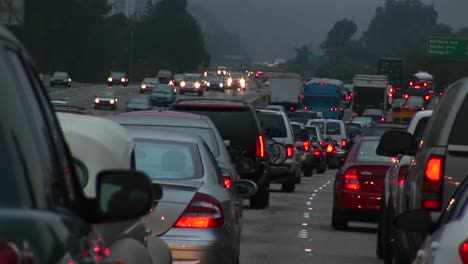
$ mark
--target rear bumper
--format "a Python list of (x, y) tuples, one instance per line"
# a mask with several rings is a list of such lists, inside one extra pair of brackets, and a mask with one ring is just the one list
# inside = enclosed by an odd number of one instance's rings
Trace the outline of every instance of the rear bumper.
[(275, 166), (271, 165), (268, 172), (270, 182), (281, 182), (285, 181), (291, 177), (296, 177), (296, 173), (295, 173), (298, 167), (298, 163), (294, 161), (290, 160), (288, 160), (283, 164), (279, 165), (275, 165)]
[(340, 197), (341, 195), (341, 199), (335, 205), (337, 209), (356, 212), (373, 212), (378, 213), (380, 208), (380, 202), (382, 193), (367, 193), (352, 191), (342, 191)]

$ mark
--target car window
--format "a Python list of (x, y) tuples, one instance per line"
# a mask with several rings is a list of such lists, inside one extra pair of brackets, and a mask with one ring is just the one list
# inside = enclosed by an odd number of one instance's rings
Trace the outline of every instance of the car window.
[[(218, 183), (223, 185), (224, 187), (224, 181), (223, 174), (219, 165), (212, 153), (211, 151), (207, 151), (207, 155), (216, 173), (216, 178)], [(210, 150), (210, 148), (204, 141), (204, 145), (207, 150)]]
[(315, 119), (320, 118), (318, 114), (314, 112), (295, 112), (292, 114), (292, 118), (300, 118)]
[(174, 88), (172, 86), (168, 85), (156, 85), (152, 90), (153, 93), (172, 93), (174, 92)]
[(97, 92), (96, 95), (97, 97), (101, 97), (108, 98), (114, 97), (114, 93), (113, 92), (101, 91), (102, 92)]
[(415, 139), (419, 146), (420, 139), (421, 140), (424, 133), (425, 129), (430, 117), (422, 117), (419, 121), (415, 129), (414, 134)]
[(165, 140), (154, 140), (135, 138), (135, 147), (136, 169), (140, 170), (148, 174), (149, 177), (153, 179), (184, 179), (199, 178), (203, 176), (200, 153), (196, 144), (192, 143), (181, 142)]
[[(219, 149), (214, 132), (208, 128), (203, 128), (183, 126), (151, 125), (153, 126), (145, 126), (144, 129), (146, 131), (150, 130), (159, 131), (168, 131), (188, 133), (195, 134), (201, 137), (208, 144), (209, 148), (217, 158), (220, 154)], [(135, 125), (125, 125), (125, 127), (131, 130), (138, 129), (142, 127)]]
[(314, 122), (309, 122), (309, 125), (315, 126), (319, 128), (320, 132), (323, 134), (325, 130), (324, 127), (325, 129), (325, 124), (324, 122), (316, 121), (312, 121)]
[(287, 133), (286, 126), (284, 119), (282, 115), (261, 112), (257, 114), (257, 115), (264, 130), (269, 136), (274, 137), (287, 137)]
[(326, 131), (325, 133), (329, 135), (340, 135), (341, 133), (341, 128), (340, 123), (334, 122), (327, 122), (326, 127)]
[(452, 127), (450, 136), (448, 144), (463, 145), (468, 145), (468, 135), (467, 137), (466, 132), (468, 129), (468, 98), (465, 98), (465, 99), (460, 108), (457, 114), (457, 116)]
[(307, 132), (309, 133), (310, 137), (315, 136), (317, 140), (318, 138), (318, 132), (316, 127), (306, 127)]
[(301, 130), (302, 129), (300, 125), (296, 124), (291, 124), (291, 125), (294, 135), (299, 135)]
[(449, 202), (449, 203), (443, 211), (439, 219), (438, 226), (443, 225), (447, 223), (458, 219), (466, 213), (468, 202), (468, 177), (465, 178), (460, 184), (458, 188), (457, 188)]
[(361, 141), (354, 158), (354, 162), (369, 163), (389, 163), (391, 162), (390, 158), (384, 156), (380, 156), (376, 154), (376, 150), (379, 143), (380, 142), (375, 140), (371, 141), (366, 141), (368, 140), (364, 141)]

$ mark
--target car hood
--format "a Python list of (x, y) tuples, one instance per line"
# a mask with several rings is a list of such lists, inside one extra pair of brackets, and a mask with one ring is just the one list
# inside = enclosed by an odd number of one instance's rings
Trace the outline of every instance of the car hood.
[(196, 193), (203, 184), (203, 180), (200, 179), (190, 180), (158, 180), (153, 182), (160, 184), (163, 188), (163, 197), (159, 200), (157, 205), (146, 218), (146, 226), (156, 235), (161, 235), (167, 232), (176, 222), (189, 204)]

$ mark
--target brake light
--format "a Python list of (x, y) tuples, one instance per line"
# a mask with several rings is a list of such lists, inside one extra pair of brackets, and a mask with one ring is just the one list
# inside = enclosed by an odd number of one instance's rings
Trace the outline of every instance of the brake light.
[(344, 139), (342, 139), (341, 143), (342, 147), (346, 147), (347, 145), (347, 141)]
[(304, 106), (304, 110), (308, 110), (309, 109), (308, 106)]
[(413, 86), (414, 83), (411, 81), (409, 82), (409, 86)]
[(430, 99), (430, 95), (426, 95), (425, 98), (426, 102), (427, 101)]
[(259, 135), (257, 138), (256, 151), (256, 156), (262, 158), (264, 158), (265, 154), (265, 147), (264, 140), (263, 136)]
[(381, 120), (380, 118), (381, 122), (385, 122), (386, 118), (385, 120), (385, 117), (381, 117)]
[(310, 149), (310, 142), (306, 140), (306, 141), (303, 142), (303, 146), (305, 151), (308, 152)]
[(290, 111), (294, 111), (295, 110), (294, 106), (290, 106)]
[(319, 145), (322, 146), (324, 145), (324, 141), (319, 141)]
[(321, 156), (321, 152), (319, 148), (314, 148), (313, 153), (314, 156)]
[(414, 87), (415, 89), (419, 89), (422, 88), (418, 85), (415, 85)]
[(229, 189), (232, 187), (233, 182), (231, 177), (229, 176), (223, 176), (223, 182), (225, 187)]
[(344, 179), (344, 188), (350, 190), (359, 190), (361, 187), (359, 183), (357, 171), (354, 169), (349, 169), (345, 172)]
[(394, 92), (394, 89), (392, 88), (390, 88), (389, 92), (392, 93)]
[(288, 158), (291, 158), (293, 155), (293, 150), (294, 150), (292, 145), (286, 145), (286, 149)]
[(408, 93), (407, 95), (406, 93), (404, 96), (404, 99), (408, 99), (409, 97)]
[(201, 193), (196, 193), (194, 197), (179, 219), (177, 221), (173, 227), (180, 228), (212, 228), (221, 227), (224, 222), (224, 217), (221, 205), (215, 198), (209, 195)]
[(443, 161), (442, 157), (434, 156), (430, 157), (426, 164), (425, 172), (425, 176), (423, 180), (422, 192), (422, 204), (423, 208), (433, 210), (439, 210), (441, 207), (442, 180), (443, 166)]
[(18, 248), (12, 243), (8, 242), (4, 242), (0, 244), (0, 263), (11, 264), (15, 264), (20, 263), (20, 259), (19, 252)]
[(329, 144), (328, 143), (326, 150), (327, 153), (331, 153), (334, 152), (334, 148), (333, 145)]
[(403, 185), (405, 184), (407, 172), (408, 172), (408, 166), (406, 165), (402, 165), (404, 166), (401, 166), (398, 172), (398, 185), (402, 186)]
[(395, 157), (391, 157), (390, 160), (391, 164), (392, 163), (396, 162), (397, 159)]
[(461, 258), (463, 264), (468, 264), (468, 240), (465, 240), (459, 247), (459, 252), (460, 260)]
[(427, 81), (426, 83), (425, 81), (423, 84), (424, 87), (427, 87), (428, 85)]
[(304, 94), (301, 94), (300, 97), (300, 99), (304, 99), (305, 98)]
[(389, 98), (393, 98), (393, 94), (391, 92), (388, 96)]

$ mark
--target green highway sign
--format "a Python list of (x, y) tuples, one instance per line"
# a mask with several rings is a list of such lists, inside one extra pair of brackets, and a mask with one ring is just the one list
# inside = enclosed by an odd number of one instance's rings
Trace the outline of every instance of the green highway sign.
[(439, 37), (432, 37), (427, 40), (426, 51), (427, 55), (431, 56), (440, 57), (468, 58), (468, 39), (441, 38)]

